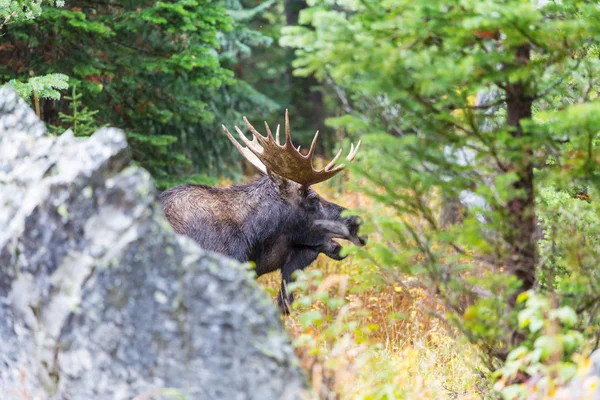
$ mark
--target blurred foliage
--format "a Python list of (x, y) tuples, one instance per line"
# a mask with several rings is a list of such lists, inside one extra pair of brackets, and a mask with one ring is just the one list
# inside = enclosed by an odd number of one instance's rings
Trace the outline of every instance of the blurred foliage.
[(62, 7), (64, 6), (64, 1), (54, 1), (42, 0), (38, 1), (24, 0), (0, 0), (0, 18), (2, 22), (2, 27), (15, 22), (34, 19), (40, 15), (42, 11), (42, 6), (51, 5)]
[[(409, 277), (434, 290), (446, 307), (446, 312), (431, 314), (450, 322), (483, 351), (490, 370), (501, 368), (515, 349), (542, 342), (539, 335), (518, 322), (529, 303), (516, 301), (523, 292), (550, 299), (555, 310), (576, 310), (580, 317), (569, 329), (581, 335), (581, 342), (597, 348), (600, 322), (600, 299), (597, 295), (598, 275), (598, 206), (599, 172), (598, 135), (600, 128), (598, 96), (600, 9), (586, 1), (401, 1), (316, 0), (299, 16), (302, 26), (286, 27), (281, 43), (296, 49), (295, 74), (314, 74), (336, 94), (344, 116), (327, 121), (332, 126), (345, 129), (351, 136), (367, 135), (360, 165), (352, 169), (363, 178), (361, 189), (374, 198), (378, 206), (370, 210), (368, 230), (381, 239), (362, 251), (367, 266), (377, 265), (376, 280), (383, 284), (401, 285)], [(448, 225), (438, 219), (444, 201), (458, 197), (467, 207), (462, 224)], [(564, 340), (563, 332), (545, 332), (546, 337)], [(560, 362), (569, 362), (574, 352), (560, 352)], [(521, 382), (531, 378), (527, 371), (522, 371)]]
[[(7, 84), (12, 86), (19, 94), (23, 98), (34, 105), (38, 118), (40, 115), (40, 99), (52, 99), (56, 100), (60, 99), (60, 90), (68, 89), (68, 76), (58, 73), (51, 73), (43, 76), (33, 76), (21, 81), (11, 79)], [(56, 1), (51, 3), (46, 1), (41, 1), (2, 0), (0, 3), (0, 37), (5, 28), (14, 23), (32, 20), (39, 16), (42, 11), (42, 7), (51, 4), (57, 7), (64, 7), (64, 1)], [(0, 44), (1, 48), (9, 47), (4, 44)]]
[(60, 94), (59, 90), (63, 90), (68, 88), (68, 76), (61, 74), (55, 73), (39, 77), (33, 77), (24, 82), (20, 82), (16, 80), (12, 80), (8, 82), (18, 93), (22, 97), (27, 100), (30, 100), (32, 96), (39, 98), (59, 100), (60, 98)]
[(35, 20), (21, 19), (3, 27), (0, 49), (0, 81), (10, 81), (26, 98), (31, 92), (40, 99), (42, 120), (56, 127), (69, 128), (71, 122), (63, 116), (73, 113), (73, 97), (58, 100), (58, 89), (65, 89), (67, 75), (72, 85), (77, 85), (82, 105), (98, 111), (92, 116), (97, 125), (111, 124), (127, 131), (133, 151), (134, 159), (152, 173), (159, 187), (166, 187), (188, 175), (191, 182), (207, 181), (207, 174), (215, 176), (225, 173), (232, 176), (239, 172), (238, 156), (231, 148), (220, 128), (221, 123), (239, 123), (242, 115), (262, 115), (274, 110), (279, 106), (246, 82), (234, 78), (233, 70), (237, 67), (240, 57), (250, 56), (252, 48), (271, 44), (271, 38), (248, 27), (249, 21), (267, 9), (269, 4), (245, 9), (238, 0), (222, 2), (187, 0), (168, 2), (155, 1), (142, 5), (133, 1), (117, 2), (73, 1), (64, 8), (45, 7)]
[(574, 361), (576, 355), (582, 351), (585, 344), (584, 336), (579, 330), (575, 329), (579, 318), (573, 309), (569, 306), (555, 307), (549, 298), (532, 292), (523, 292), (517, 301), (526, 305), (518, 314), (519, 327), (527, 330), (529, 334), (526, 340), (508, 354), (507, 361), (496, 373), (500, 378), (496, 383), (495, 388), (502, 393), (503, 397), (508, 399), (517, 398), (526, 398), (531, 389), (523, 383), (523, 375), (532, 377), (534, 390), (543, 398), (548, 398), (558, 387), (566, 385), (577, 373), (577, 365)]
[[(291, 3), (230, 0), (213, 1), (191, 0), (165, 2), (155, 1), (142, 5), (133, 1), (107, 2), (76, 0), (61, 8), (41, 6), (46, 3), (14, 1), (0, 3), (0, 17), (5, 19), (0, 28), (0, 82), (10, 82), (21, 95), (34, 103), (39, 116), (57, 132), (69, 128), (72, 121), (64, 117), (74, 111), (71, 99), (64, 97), (67, 81), (78, 86), (81, 106), (98, 111), (92, 115), (96, 126), (113, 125), (126, 131), (136, 161), (151, 172), (159, 189), (181, 182), (200, 183), (212, 182), (220, 176), (236, 179), (241, 177), (240, 158), (222, 133), (221, 124), (243, 125), (242, 115), (254, 121), (281, 120), (283, 105), (291, 111), (297, 143), (307, 144), (315, 130), (322, 126), (324, 113), (316, 113), (312, 103), (306, 99), (314, 82), (291, 77), (291, 52), (276, 45)], [(332, 146), (332, 137), (325, 135), (320, 153)]]

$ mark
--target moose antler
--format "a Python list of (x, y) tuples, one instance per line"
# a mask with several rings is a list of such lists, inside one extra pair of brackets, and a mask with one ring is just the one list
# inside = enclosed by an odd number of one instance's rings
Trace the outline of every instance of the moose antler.
[[(285, 119), (285, 132), (286, 136), (285, 143), (281, 146), (279, 138), (279, 124), (274, 138), (267, 123), (265, 125), (267, 133), (266, 137), (258, 132), (244, 116), (244, 121), (254, 137), (250, 142), (237, 126), (234, 126), (246, 147), (242, 146), (231, 134), (223, 124), (224, 132), (239, 152), (251, 163), (264, 174), (273, 173), (298, 183), (306, 187), (329, 179), (338, 173), (344, 168), (344, 164), (335, 165), (342, 153), (342, 148), (337, 154), (323, 169), (316, 170), (313, 165), (313, 157), (319, 132), (317, 130), (307, 155), (300, 154), (300, 145), (296, 149), (292, 143), (289, 124), (288, 111), (286, 108)], [(355, 147), (351, 143), (351, 148), (346, 160), (352, 162), (360, 145), (360, 140)]]

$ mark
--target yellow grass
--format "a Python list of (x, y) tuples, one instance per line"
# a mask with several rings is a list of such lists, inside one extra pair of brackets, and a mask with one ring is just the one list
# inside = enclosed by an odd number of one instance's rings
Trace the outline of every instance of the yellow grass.
[[(340, 310), (332, 311), (317, 303), (310, 306), (330, 316), (329, 323), (304, 329), (298, 318), (302, 311), (293, 311), (291, 316), (283, 317), (284, 323), (292, 338), (305, 344), (307, 337), (312, 338), (312, 345), (297, 344), (297, 351), (302, 365), (311, 377), (313, 389), (308, 398), (335, 399), (393, 399), (397, 398), (440, 399), (478, 399), (486, 397), (487, 389), (481, 370), (476, 349), (462, 340), (451, 328), (425, 311), (428, 307), (443, 312), (434, 295), (422, 289), (410, 289), (410, 295), (392, 283), (380, 289), (375, 288), (359, 293), (352, 293), (353, 281), (361, 278), (355, 257), (351, 256), (340, 262), (329, 259), (321, 255), (308, 270), (320, 269), (323, 273), (324, 283), (335, 296), (342, 296), (348, 304)], [(358, 193), (336, 195), (328, 192), (327, 188), (319, 188), (318, 191), (328, 199), (352, 209), (370, 208), (372, 200)], [(357, 336), (350, 332), (342, 332), (332, 339), (325, 330), (337, 321), (356, 321), (358, 326), (377, 328), (366, 338)], [(276, 300), (281, 278), (277, 273), (261, 277), (259, 281)], [(404, 318), (396, 319), (390, 318), (390, 314), (402, 314)], [(309, 292), (317, 291), (319, 287), (312, 287)]]

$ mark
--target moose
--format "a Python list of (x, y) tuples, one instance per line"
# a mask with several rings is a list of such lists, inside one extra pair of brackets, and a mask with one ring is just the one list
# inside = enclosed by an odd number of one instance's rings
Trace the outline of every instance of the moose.
[[(360, 219), (355, 216), (343, 216), (344, 207), (322, 199), (310, 186), (329, 179), (344, 169), (344, 164), (336, 165), (342, 150), (321, 170), (314, 169), (313, 158), (319, 132), (317, 131), (307, 154), (302, 154), (292, 143), (287, 109), (285, 115), (285, 143), (280, 145), (279, 124), (274, 138), (265, 121), (266, 137), (258, 132), (244, 116), (244, 121), (254, 137), (251, 142), (237, 126), (235, 127), (245, 147), (237, 141), (223, 124), (222, 129), (236, 149), (261, 173), (262, 177), (248, 184), (235, 185), (227, 188), (217, 188), (203, 185), (187, 184), (169, 189), (160, 195), (164, 212), (174, 230), (195, 240), (202, 248), (223, 254), (241, 262), (254, 261), (256, 274), (260, 276), (281, 269), (282, 280), (278, 303), (283, 313), (288, 314), (294, 297), (285, 288), (292, 280), (292, 274), (307, 267), (322, 253), (335, 260), (343, 260), (342, 247), (335, 239), (347, 240), (359, 246), (366, 245), (366, 237), (359, 235)], [(360, 140), (356, 146), (352, 145), (346, 161), (353, 161), (360, 144)]]

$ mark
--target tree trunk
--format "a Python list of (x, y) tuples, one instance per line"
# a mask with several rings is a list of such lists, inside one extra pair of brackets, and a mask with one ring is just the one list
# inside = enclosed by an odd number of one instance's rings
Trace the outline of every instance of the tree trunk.
[[(517, 161), (513, 162), (511, 170), (517, 173), (518, 178), (513, 187), (521, 192), (508, 202), (507, 207), (509, 222), (508, 234), (506, 238), (511, 247), (507, 264), (508, 270), (518, 278), (522, 284), (510, 300), (513, 306), (519, 294), (532, 288), (536, 280), (537, 249), (536, 242), (536, 225), (532, 150), (525, 147), (522, 157)], [(522, 81), (508, 85), (506, 89), (507, 101), (507, 125), (512, 128), (512, 137), (521, 138), (525, 136), (521, 124), (522, 120), (531, 118), (532, 112), (533, 97), (527, 92), (527, 88)], [(530, 59), (530, 48), (527, 44), (517, 49), (517, 61), (527, 65)]]

